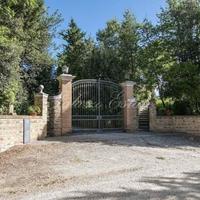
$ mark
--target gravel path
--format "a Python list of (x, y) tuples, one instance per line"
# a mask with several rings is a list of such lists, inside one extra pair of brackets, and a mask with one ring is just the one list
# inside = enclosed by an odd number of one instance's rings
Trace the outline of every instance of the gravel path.
[(114, 133), (108, 134), (99, 134), (75, 135), (68, 137), (49, 138), (48, 140), (37, 142), (33, 144), (25, 146), (18, 146), (0, 154), (0, 200), (20, 199), (21, 200), (77, 200), (104, 199), (119, 200), (123, 199), (138, 200), (200, 200), (200, 142), (195, 142), (181, 135), (141, 133), (136, 134)]

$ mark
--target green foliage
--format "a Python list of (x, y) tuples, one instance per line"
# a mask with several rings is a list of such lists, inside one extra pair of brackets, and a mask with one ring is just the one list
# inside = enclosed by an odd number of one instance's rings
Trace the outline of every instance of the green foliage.
[[(200, 4), (199, 0), (167, 0), (167, 6), (161, 10), (158, 16), (158, 24), (154, 25), (145, 19), (140, 25), (136, 20), (134, 16), (130, 11), (126, 11), (121, 22), (115, 19), (108, 21), (103, 29), (98, 31), (95, 42), (81, 30), (72, 18), (67, 29), (61, 33), (64, 41), (64, 46), (63, 51), (58, 57), (58, 66), (57, 75), (61, 74), (63, 66), (68, 66), (70, 73), (76, 76), (76, 79), (91, 78), (100, 78), (120, 82), (127, 80), (132, 80), (137, 83), (136, 92), (136, 97), (140, 101), (156, 99), (156, 94), (159, 93), (158, 111), (163, 114), (181, 114), (200, 114), (200, 55), (199, 51), (200, 47)], [(50, 16), (45, 9), (43, 0), (12, 0), (8, 1), (0, 0), (0, 112), (6, 113), (9, 105), (14, 104), (17, 112), (21, 113), (25, 111), (27, 106), (33, 100), (32, 95), (37, 86), (41, 84), (45, 85), (46, 92), (53, 94), (57, 93), (58, 83), (52, 75), (52, 69), (56, 69), (56, 63), (49, 53), (51, 47), (56, 25), (60, 22), (60, 16), (56, 13)]]
[(98, 43), (97, 46), (98, 50), (95, 52), (97, 53), (96, 57), (98, 65), (99, 70), (98, 71), (99, 74), (96, 74), (96, 76), (100, 76), (103, 79), (111, 79), (116, 81), (116, 82), (120, 80), (122, 78), (119, 76), (123, 75), (123, 71), (122, 69), (120, 74), (119, 71), (121, 69), (120, 65), (119, 48), (119, 40), (120, 24), (116, 21), (118, 20), (111, 20), (107, 22), (105, 29), (98, 31), (97, 35), (97, 39)]
[(28, 114), (32, 115), (35, 114), (40, 115), (41, 114), (41, 110), (40, 107), (33, 105), (35, 106), (29, 106), (28, 109)]
[(173, 104), (175, 103), (170, 99), (165, 99), (163, 103), (163, 100), (159, 99), (156, 99), (156, 103), (157, 113), (159, 115), (173, 115), (174, 113)]
[(160, 99), (157, 99), (156, 102), (157, 111), (158, 115), (193, 115), (195, 114), (192, 109), (192, 107), (189, 102), (183, 101), (174, 101), (170, 99), (165, 99), (164, 102), (164, 106), (163, 103)]
[(165, 48), (171, 51), (171, 56), (176, 56), (177, 62), (191, 62), (195, 64), (199, 64), (200, 56), (198, 52), (200, 37), (199, 39), (200, 17), (200, 4), (199, 0), (168, 0), (168, 7), (163, 10), (159, 16), (159, 21), (160, 19), (159, 25), (160, 33), (162, 34), (162, 38), (166, 45)]
[(139, 24), (137, 23), (135, 18), (130, 11), (126, 11), (124, 14), (124, 18), (121, 24), (120, 32), (119, 37), (119, 42), (120, 66), (124, 73), (124, 77), (130, 80), (131, 79), (135, 81), (136, 81), (137, 77), (138, 65), (138, 60), (139, 40), (139, 34), (138, 30), (139, 28)]
[(70, 70), (69, 72), (75, 75), (76, 75), (77, 79), (79, 79), (83, 78), (83, 76), (85, 68), (85, 64), (87, 57), (87, 52), (90, 45), (92, 45), (92, 41), (88, 40), (86, 40), (84, 31), (83, 33), (72, 18), (69, 24), (69, 28), (65, 31), (62, 32), (61, 35), (66, 43), (64, 49), (63, 53), (59, 55), (59, 65), (58, 74), (62, 73), (62, 67), (64, 66), (68, 66)]
[(180, 1), (168, 0), (168, 7), (162, 11), (159, 17), (160, 21), (159, 30), (161, 35), (162, 35), (161, 39), (163, 42), (167, 52), (172, 57), (174, 61), (172, 64), (163, 80), (166, 83), (165, 86), (164, 96), (170, 97), (179, 102), (187, 102), (192, 113), (200, 113), (199, 104), (200, 92), (199, 88), (200, 78), (200, 56), (199, 52), (200, 44), (200, 36), (199, 32), (200, 28), (200, 2), (197, 0), (185, 1), (187, 0), (178, 0)]
[(194, 113), (192, 112), (192, 108), (189, 102), (183, 101), (177, 101), (175, 102), (174, 102), (173, 106), (174, 114), (177, 115), (193, 115)]
[[(16, 109), (19, 113), (23, 112), (27, 101), (31, 102), (33, 93), (38, 85), (44, 82), (48, 90), (48, 84), (51, 80), (52, 69), (54, 61), (48, 51), (49, 47), (51, 46), (54, 28), (60, 21), (60, 17), (58, 14), (48, 15), (43, 0), (12, 0), (8, 1), (0, 0), (0, 84), (0, 108), (5, 111), (9, 104), (14, 104)], [(41, 76), (48, 73), (48, 76)]]
[(78, 79), (85, 78), (97, 78), (101, 77), (102, 79), (111, 80), (117, 82), (121, 82), (127, 79), (135, 77), (137, 69), (137, 53), (139, 38), (137, 30), (138, 30), (138, 25), (134, 17), (129, 11), (126, 11), (124, 15), (124, 20), (120, 23), (115, 19), (108, 21), (105, 28), (97, 32), (97, 40), (96, 45), (93, 40), (87, 38), (86, 34), (78, 27), (74, 20), (71, 21), (67, 30), (62, 33), (63, 38), (66, 43), (63, 51), (59, 56), (59, 73), (61, 73), (62, 66), (67, 65), (70, 69), (70, 73), (73, 73)]
[[(200, 93), (199, 87), (200, 75), (200, 56), (199, 52), (200, 46), (200, 3), (198, 0), (167, 0), (168, 6), (162, 10), (159, 15), (159, 22), (155, 27), (149, 22), (145, 20), (141, 28), (141, 32), (142, 38), (141, 43), (141, 47), (139, 54), (139, 63), (141, 75), (139, 81), (141, 87), (146, 89), (152, 91), (152, 98), (155, 98), (154, 91), (159, 92), (159, 96), (162, 102), (162, 105), (166, 110), (168, 106), (164, 101), (169, 98), (178, 103), (180, 106), (173, 108), (174, 114), (185, 113), (194, 113), (192, 114), (200, 113), (199, 105)], [(181, 105), (186, 105), (186, 108), (181, 111), (180, 110)], [(184, 104), (186, 101), (189, 105)]]
[[(166, 95), (171, 96), (180, 101), (181, 100), (187, 100), (192, 103), (196, 101), (199, 97), (200, 91), (200, 78), (199, 69), (198, 65), (195, 65), (191, 63), (179, 63), (181, 64), (174, 65), (170, 70), (166, 79), (168, 80)], [(193, 91), (192, 93), (190, 92)]]
[(17, 39), (15, 35), (14, 36), (10, 27), (10, 20), (13, 20), (12, 15), (13, 13), (10, 7), (5, 5), (7, 4), (2, 2), (1, 1), (0, 8), (0, 62), (0, 106), (1, 112), (6, 113), (8, 110), (8, 106), (11, 104), (15, 104), (20, 97), (18, 94), (21, 89), (22, 91), (22, 86), (19, 73), (20, 69), (19, 70), (19, 65), (20, 55), (22, 51), (21, 44)]

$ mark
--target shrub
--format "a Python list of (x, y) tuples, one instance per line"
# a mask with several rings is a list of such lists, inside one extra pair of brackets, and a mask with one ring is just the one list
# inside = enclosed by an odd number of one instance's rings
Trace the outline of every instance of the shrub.
[(195, 113), (193, 111), (191, 106), (189, 102), (185, 101), (174, 101), (170, 99), (165, 99), (164, 103), (165, 105), (165, 107), (160, 99), (157, 99), (156, 102), (157, 114), (160, 115), (194, 115)]
[(40, 115), (41, 113), (41, 109), (37, 106), (29, 106), (28, 109), (28, 114), (33, 115)]
[(174, 111), (173, 113), (173, 101), (170, 99), (166, 99), (164, 103), (165, 103), (165, 107), (163, 104), (161, 100), (159, 99), (157, 99), (156, 102), (157, 114), (160, 115), (173, 115)]
[(175, 115), (191, 115), (193, 114), (192, 109), (189, 103), (190, 102), (184, 101), (175, 101), (173, 105), (173, 110)]

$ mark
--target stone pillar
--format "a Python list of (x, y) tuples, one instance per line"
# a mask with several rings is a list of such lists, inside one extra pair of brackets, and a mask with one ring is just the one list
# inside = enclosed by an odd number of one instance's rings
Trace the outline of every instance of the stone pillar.
[(150, 131), (152, 131), (152, 132), (156, 130), (156, 119), (157, 113), (155, 104), (152, 102), (151, 102), (149, 106), (149, 121)]
[(47, 126), (48, 110), (48, 95), (43, 92), (44, 86), (42, 85), (40, 85), (39, 90), (40, 88), (40, 92), (35, 95), (34, 98), (34, 105), (39, 107), (41, 111), (42, 121), (40, 119), (39, 125), (38, 123), (38, 127), (42, 126), (41, 130), (42, 131), (34, 134), (38, 134), (37, 139), (42, 139), (46, 137), (47, 135)]
[(123, 88), (123, 94), (124, 114), (124, 130), (127, 132), (133, 133), (134, 132), (137, 130), (137, 112), (136, 101), (134, 97), (133, 98), (134, 87), (135, 83), (131, 81), (127, 81), (121, 84)]
[(69, 74), (63, 74), (59, 76), (58, 79), (60, 83), (60, 87), (61, 99), (61, 135), (65, 135), (72, 132), (72, 81), (75, 77)]
[(48, 94), (46, 94), (43, 92), (44, 86), (42, 85), (40, 85), (39, 90), (40, 90), (39, 93), (37, 93), (34, 97), (34, 102), (35, 106), (38, 106), (40, 108), (42, 117), (43, 117), (43, 119), (47, 121), (48, 107)]

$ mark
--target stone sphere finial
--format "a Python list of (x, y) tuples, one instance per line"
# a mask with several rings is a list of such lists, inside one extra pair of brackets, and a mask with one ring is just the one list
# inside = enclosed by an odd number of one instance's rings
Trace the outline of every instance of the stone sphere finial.
[(40, 94), (43, 94), (44, 86), (42, 85), (40, 85), (38, 89)]
[(65, 65), (63, 66), (63, 70), (62, 70), (64, 74), (68, 74), (69, 72), (69, 67)]

